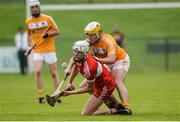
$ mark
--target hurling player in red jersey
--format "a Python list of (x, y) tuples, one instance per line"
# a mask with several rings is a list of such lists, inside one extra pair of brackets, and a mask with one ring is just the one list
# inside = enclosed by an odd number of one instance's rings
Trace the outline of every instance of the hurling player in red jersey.
[[(83, 40), (81, 41), (82, 40), (75, 42), (73, 48), (73, 57), (72, 57), (69, 65), (67, 66), (74, 66), (77, 72), (78, 71), (86, 78), (87, 82), (88, 85), (75, 90), (69, 91), (65, 90), (64, 92), (63, 90), (63, 96), (67, 96), (69, 95), (86, 93), (90, 91), (92, 91), (93, 92), (86, 103), (81, 113), (81, 115), (89, 115), (108, 114), (122, 114), (127, 113), (126, 109), (121, 109), (120, 107), (107, 109), (98, 109), (103, 103), (108, 104), (109, 100), (109, 99), (115, 88), (115, 82), (113, 77), (111, 73), (107, 70), (105, 66), (89, 53), (89, 43)], [(51, 96), (51, 98), (58, 99), (59, 96), (60, 98), (60, 92), (56, 91), (57, 95)], [(47, 100), (50, 105), (52, 101), (48, 98)], [(53, 104), (54, 105), (55, 101)]]

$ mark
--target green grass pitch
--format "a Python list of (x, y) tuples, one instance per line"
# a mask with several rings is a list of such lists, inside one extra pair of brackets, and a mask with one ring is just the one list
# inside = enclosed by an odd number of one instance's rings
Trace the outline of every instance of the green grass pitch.
[[(37, 104), (36, 97), (36, 88), (34, 78), (34, 73), (26, 76), (21, 76), (17, 74), (0, 74), (0, 120), (12, 121), (29, 121), (33, 120), (46, 121), (51, 120), (56, 121), (60, 120), (95, 121), (111, 121), (130, 120), (163, 121), (167, 120), (171, 121), (176, 120), (180, 120), (180, 83), (179, 66), (180, 58), (179, 53), (170, 55), (171, 63), (171, 67), (169, 72), (164, 72), (163, 61), (163, 54), (155, 55), (147, 55), (146, 48), (146, 42), (142, 40), (136, 41), (130, 39), (130, 37), (148, 37), (153, 36), (158, 37), (179, 36), (180, 20), (180, 9), (148, 9), (146, 10), (117, 10), (101, 11), (103, 10), (95, 11), (47, 11), (45, 12), (53, 17), (61, 30), (61, 36), (56, 38), (56, 43), (58, 60), (58, 64), (60, 79), (62, 80), (64, 76), (62, 69), (60, 67), (60, 63), (63, 61), (68, 61), (72, 53), (71, 52), (72, 45), (74, 41), (84, 38), (83, 31), (84, 26), (89, 22), (93, 20), (96, 20), (102, 23), (104, 32), (110, 33), (114, 24), (120, 24), (120, 26), (125, 33), (127, 38), (127, 45), (126, 49), (130, 56), (132, 64), (125, 83), (128, 87), (129, 93), (130, 104), (133, 111), (133, 116), (121, 116), (117, 115), (113, 116), (81, 116), (80, 113), (89, 95), (87, 94), (70, 96), (62, 98), (62, 104), (58, 104), (55, 108), (50, 107), (47, 103), (42, 105)], [(13, 4), (0, 4), (0, 16), (4, 19), (0, 19), (1, 28), (0, 31), (0, 38), (6, 37), (13, 38), (19, 25), (23, 26), (25, 18), (25, 8), (23, 5)], [(44, 92), (49, 94), (54, 91), (51, 79), (46, 65), (43, 70), (43, 82)], [(82, 79), (79, 75), (75, 81), (76, 89)], [(14, 45), (13, 41), (11, 42), (2, 42), (6, 45)], [(65, 84), (63, 86), (65, 89)]]
[[(39, 105), (36, 100), (36, 91), (34, 77), (33, 75), (23, 76), (12, 74), (0, 75), (0, 120), (45, 120), (43, 121), (52, 120), (73, 120), (79, 121), (83, 120), (85, 121), (89, 120), (100, 121), (109, 121), (132, 120), (144, 120), (149, 121), (156, 120), (160, 121), (169, 120), (180, 120), (180, 94), (179, 90), (180, 82), (180, 76), (176, 73), (160, 73), (156, 74), (142, 73), (130, 73), (126, 80), (126, 84), (128, 88), (131, 107), (133, 111), (133, 116), (122, 116), (118, 115), (108, 116), (81, 116), (80, 113), (89, 96), (88, 94), (76, 95), (62, 98), (62, 103), (57, 105), (53, 108), (46, 104)], [(53, 88), (50, 77), (47, 73), (44, 72), (43, 82), (44, 84), (44, 91), (49, 94), (53, 92)], [(75, 85), (77, 89), (79, 82), (83, 79), (79, 76), (75, 81)], [(64, 74), (60, 73), (61, 79), (63, 79), (63, 75)], [(64, 89), (66, 85), (64, 83), (63, 87)], [(102, 106), (103, 108), (106, 106)]]

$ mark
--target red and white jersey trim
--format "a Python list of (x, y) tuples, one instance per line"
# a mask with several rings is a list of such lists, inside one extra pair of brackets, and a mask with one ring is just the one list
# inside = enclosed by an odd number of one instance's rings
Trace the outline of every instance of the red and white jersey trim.
[(91, 75), (89, 69), (88, 63), (85, 61), (84, 64), (83, 72), (85, 72), (86, 76), (86, 77), (90, 77)]
[(102, 74), (103, 68), (102, 70), (102, 66), (98, 61), (97, 74), (96, 72), (96, 77), (98, 77)]
[[(95, 80), (95, 78), (99, 77), (102, 73), (103, 71), (102, 66), (98, 61), (97, 64), (98, 62), (97, 72), (94, 79), (92, 80), (87, 80), (87, 82), (94, 82)], [(87, 65), (87, 70), (88, 71), (89, 71), (88, 68), (89, 69)], [(89, 72), (88, 72), (89, 74), (91, 73)], [(87, 63), (86, 62), (86, 64), (87, 64)], [(85, 68), (84, 67), (84, 69), (85, 69)]]

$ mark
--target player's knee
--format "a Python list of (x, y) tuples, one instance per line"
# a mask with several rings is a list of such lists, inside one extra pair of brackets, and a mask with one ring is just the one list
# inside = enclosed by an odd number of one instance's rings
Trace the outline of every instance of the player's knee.
[(90, 113), (82, 111), (81, 114), (82, 115), (92, 115)]
[(85, 84), (81, 84), (80, 83), (79, 88), (81, 88), (85, 87)]
[(81, 115), (85, 115), (85, 114), (82, 110)]
[(51, 74), (53, 78), (57, 77), (57, 75), (56, 71), (51, 71)]
[(37, 76), (41, 76), (41, 71), (39, 70), (35, 70), (35, 72)]
[(94, 112), (93, 115), (100, 115), (98, 113)]
[(115, 80), (115, 84), (118, 85), (124, 85), (123, 81), (121, 80)]

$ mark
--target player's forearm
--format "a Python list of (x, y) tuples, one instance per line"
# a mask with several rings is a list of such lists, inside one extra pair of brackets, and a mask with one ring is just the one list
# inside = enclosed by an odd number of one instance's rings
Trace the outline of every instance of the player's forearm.
[(73, 67), (75, 63), (73, 59), (75, 57), (72, 57), (69, 62), (67, 67), (66, 70), (70, 71)]
[(83, 87), (79, 89), (74, 90), (73, 93), (74, 94), (81, 94), (86, 93), (92, 90), (92, 87), (86, 86), (84, 87)]
[(74, 89), (73, 94), (79, 94), (86, 93), (92, 91), (93, 86), (93, 82), (86, 82), (89, 84), (85, 86), (80, 88), (80, 89), (75, 90)]
[(27, 39), (28, 37), (28, 46), (30, 47), (32, 44), (31, 40), (32, 42), (31, 35), (28, 35)]
[(72, 69), (72, 74), (71, 72), (70, 77), (68, 83), (71, 84), (72, 84), (72, 83), (74, 79), (77, 75), (79, 71), (78, 70), (76, 65), (74, 65)]
[(55, 35), (60, 35), (60, 31), (57, 29), (55, 30), (54, 30), (47, 32), (48, 36), (48, 37), (57, 36)]
[(99, 60), (100, 61), (105, 64), (111, 64), (115, 62), (115, 56), (108, 56), (110, 57), (102, 58), (98, 58)]

